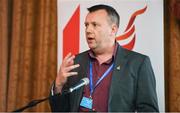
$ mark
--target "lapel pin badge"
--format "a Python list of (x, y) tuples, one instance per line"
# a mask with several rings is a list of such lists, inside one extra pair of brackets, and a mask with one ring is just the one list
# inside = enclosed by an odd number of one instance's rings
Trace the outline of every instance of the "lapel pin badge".
[(117, 70), (120, 70), (121, 66), (120, 68), (120, 64), (117, 68)]

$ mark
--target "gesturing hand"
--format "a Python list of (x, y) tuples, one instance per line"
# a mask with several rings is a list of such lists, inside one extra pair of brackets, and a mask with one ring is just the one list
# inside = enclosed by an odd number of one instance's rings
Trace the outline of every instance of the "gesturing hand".
[(57, 76), (55, 81), (55, 85), (56, 91), (57, 93), (61, 92), (63, 86), (66, 82), (68, 77), (71, 76), (77, 75), (79, 73), (70, 71), (80, 66), (79, 64), (74, 64), (74, 60), (75, 56), (70, 53), (63, 59), (63, 60), (61, 65)]

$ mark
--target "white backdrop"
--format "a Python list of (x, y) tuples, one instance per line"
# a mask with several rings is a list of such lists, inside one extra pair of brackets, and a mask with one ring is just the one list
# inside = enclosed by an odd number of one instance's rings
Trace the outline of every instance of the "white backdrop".
[[(120, 28), (117, 34), (117, 37), (126, 33), (125, 30), (129, 22), (132, 15), (136, 12), (140, 10), (145, 9), (143, 13), (137, 15), (129, 30), (134, 26), (135, 28), (134, 32), (132, 32), (131, 36), (125, 39), (117, 41), (122, 45), (122, 46), (127, 44), (132, 40), (134, 35), (135, 35), (135, 43), (133, 47), (133, 50), (149, 56), (151, 60), (154, 71), (155, 72), (157, 93), (158, 97), (158, 101), (159, 107), (161, 112), (165, 111), (164, 78), (164, 55), (163, 24), (163, 0), (58, 0), (58, 70), (60, 65), (63, 58), (63, 51), (70, 52), (72, 51), (69, 51), (63, 50), (64, 45), (63, 43), (63, 39), (65, 38), (69, 38), (69, 43), (71, 44), (67, 45), (71, 47), (71, 45), (74, 41), (70, 37), (65, 37), (63, 34), (65, 28), (75, 12), (76, 11), (80, 13), (80, 14), (75, 16), (79, 16), (79, 20), (75, 20), (80, 22), (80, 27), (75, 27), (79, 25), (74, 24), (74, 29), (79, 29), (79, 37), (77, 37), (79, 47), (77, 52), (81, 52), (87, 50), (88, 48), (85, 37), (84, 24), (85, 17), (88, 12), (87, 13), (87, 8), (93, 5), (99, 4), (99, 3), (113, 6), (116, 9), (120, 16)], [(72, 29), (68, 28), (70, 35), (72, 31)], [(73, 51), (74, 47), (72, 47)]]

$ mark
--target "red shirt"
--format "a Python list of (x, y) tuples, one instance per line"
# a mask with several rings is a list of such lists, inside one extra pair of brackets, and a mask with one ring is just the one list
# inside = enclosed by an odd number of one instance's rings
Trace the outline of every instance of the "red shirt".
[[(92, 109), (94, 111), (103, 112), (107, 112), (108, 110), (108, 101), (110, 85), (111, 84), (112, 72), (113, 68), (108, 74), (99, 84), (94, 90), (94, 91), (92, 95), (93, 104)], [(95, 85), (98, 80), (104, 73), (112, 64), (114, 62), (114, 58), (117, 50), (118, 45), (117, 42), (116, 42), (112, 58), (111, 58), (105, 62), (101, 64), (100, 65), (98, 61), (95, 57), (92, 51), (89, 51), (89, 56), (92, 63), (93, 82), (93, 85)], [(83, 97), (85, 97), (89, 98), (90, 96), (90, 87), (88, 84), (86, 87), (85, 85)], [(80, 106), (80, 111), (92, 111), (88, 109)], [(88, 72), (88, 78), (89, 76), (89, 70)]]

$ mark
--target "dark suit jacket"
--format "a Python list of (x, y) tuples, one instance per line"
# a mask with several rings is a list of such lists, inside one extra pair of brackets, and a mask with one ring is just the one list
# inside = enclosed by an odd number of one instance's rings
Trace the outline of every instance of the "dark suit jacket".
[[(118, 46), (118, 48), (115, 59), (115, 63), (114, 67), (113, 72), (109, 95), (108, 106), (108, 111), (113, 112), (119, 112), (148, 111), (152, 112), (155, 111), (159, 111), (158, 108), (157, 96), (156, 91), (156, 83), (154, 73), (150, 62), (149, 57), (146, 56), (135, 52), (130, 51), (125, 49), (120, 46)], [(50, 103), (51, 109), (53, 112), (58, 111), (68, 111), (75, 112), (79, 110), (80, 101), (81, 101), (83, 93), (83, 87), (69, 94), (58, 96), (56, 96), (50, 99)], [(67, 84), (65, 85), (63, 89), (67, 89), (72, 86), (76, 84), (78, 82), (83, 78), (87, 76), (87, 71), (89, 68), (89, 60), (88, 51), (86, 51), (76, 56), (75, 60), (75, 64), (79, 63), (80, 67), (74, 70), (78, 72), (78, 76), (69, 77), (68, 80)]]

